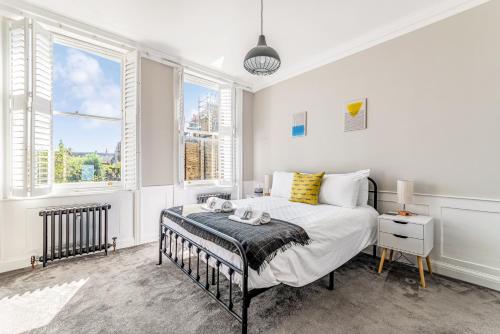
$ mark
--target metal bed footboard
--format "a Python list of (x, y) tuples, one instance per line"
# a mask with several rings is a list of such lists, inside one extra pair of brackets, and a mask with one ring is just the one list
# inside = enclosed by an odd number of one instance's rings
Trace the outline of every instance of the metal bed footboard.
[[(168, 209), (164, 209), (161, 213), (159, 221), (159, 256), (158, 265), (162, 264), (163, 256), (167, 257), (178, 267), (196, 284), (201, 288), (230, 314), (241, 323), (241, 330), (242, 334), (246, 334), (248, 329), (248, 310), (251, 299), (273, 287), (248, 290), (248, 278), (249, 266), (245, 251), (241, 243), (233, 238), (209, 227)], [(169, 218), (169, 216), (188, 223), (227, 241), (234, 245), (238, 251), (241, 261), (241, 268), (239, 268), (208, 249), (195, 242), (185, 235), (164, 223), (164, 218)], [(241, 276), (241, 282), (240, 286), (242, 291), (241, 310), (239, 313), (235, 309), (233, 301), (233, 278), (236, 273)], [(221, 298), (220, 283), (220, 278), (221, 266), (228, 267), (229, 283), (228, 301), (227, 303)], [(373, 194), (373, 207), (377, 210), (377, 195), (378, 191), (376, 182), (372, 179), (368, 177), (373, 189), (368, 191)], [(200, 273), (200, 257), (202, 252), (205, 257), (205, 274), (204, 283)], [(334, 270), (328, 275), (329, 279), (328, 290), (334, 290)], [(208, 263), (211, 258), (215, 260), (215, 268)], [(184, 252), (187, 248), (188, 253), (187, 264), (184, 256)], [(192, 255), (196, 255), (196, 267), (192, 262)], [(373, 257), (376, 258), (376, 247), (374, 244), (373, 249)], [(215, 294), (210, 288), (210, 286), (215, 286)], [(211, 268), (211, 281), (210, 279), (209, 268)], [(180, 258), (179, 255), (179, 245), (180, 247)]]
[[(258, 294), (250, 295), (248, 289), (248, 261), (243, 247), (240, 242), (231, 237), (172, 211), (166, 209), (161, 211), (159, 229), (159, 260), (158, 264), (161, 265), (163, 256), (167, 257), (189, 277), (195, 283), (206, 292), (215, 300), (242, 325), (242, 333), (247, 334), (248, 318), (248, 308), (250, 304), (250, 299)], [(170, 216), (193, 225), (229, 242), (235, 246), (241, 259), (241, 268), (239, 268), (208, 249), (200, 245), (181, 233), (164, 223), (163, 219)], [(234, 307), (233, 280), (235, 273), (241, 275), (241, 287), (242, 291), (241, 312), (237, 312)], [(220, 274), (222, 264), (228, 268), (229, 282), (228, 302), (227, 303), (221, 298), (220, 283)], [(205, 258), (205, 274), (204, 283), (200, 273), (200, 258), (203, 254)], [(210, 258), (215, 260), (215, 267), (212, 267), (209, 263)], [(192, 263), (192, 256), (196, 254), (196, 264)], [(188, 252), (188, 258), (184, 259), (184, 253), (186, 249)], [(209, 288), (215, 285), (215, 293)], [(209, 268), (211, 268), (211, 281), (210, 279)]]

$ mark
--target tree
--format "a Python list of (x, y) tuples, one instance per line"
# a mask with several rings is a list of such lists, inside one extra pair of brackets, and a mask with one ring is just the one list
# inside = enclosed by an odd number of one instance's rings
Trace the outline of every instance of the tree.
[(82, 157), (74, 156), (69, 156), (67, 160), (66, 169), (67, 167), (67, 173), (66, 182), (81, 182), (81, 175), (82, 171), (83, 159)]
[(94, 177), (93, 181), (103, 181), (103, 167), (102, 169), (103, 162), (101, 157), (94, 152), (95, 153), (90, 153), (86, 155), (83, 159), (83, 165), (93, 165), (94, 169)]
[[(54, 153), (54, 179), (55, 183), (68, 183), (91, 181), (95, 182), (104, 181), (119, 181), (121, 178), (121, 162), (114, 159), (109, 163), (105, 162), (103, 158), (96, 152), (92, 153), (88, 153), (84, 156), (73, 155), (71, 148), (65, 146), (62, 140), (59, 140), (58, 148)], [(84, 176), (85, 172), (92, 172), (91, 179), (85, 179)], [(91, 167), (85, 167), (83, 166), (93, 166)], [(115, 151), (115, 158), (117, 155)]]
[(122, 163), (118, 162), (117, 163), (105, 164), (102, 165), (103, 169), (103, 179), (106, 181), (119, 181), (121, 177), (121, 164)]
[(67, 177), (67, 170), (66, 166), (68, 158), (70, 153), (68, 149), (64, 145), (63, 141), (61, 139), (59, 142), (58, 149), (55, 153), (54, 158), (54, 173), (55, 183), (62, 183), (67, 182), (66, 175)]

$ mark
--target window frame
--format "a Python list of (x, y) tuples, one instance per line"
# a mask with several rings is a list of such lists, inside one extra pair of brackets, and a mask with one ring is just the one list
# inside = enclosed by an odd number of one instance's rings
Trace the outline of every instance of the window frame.
[[(3, 197), (15, 200), (34, 198), (47, 198), (65, 196), (73, 196), (134, 190), (138, 189), (139, 173), (138, 149), (139, 137), (139, 79), (140, 73), (139, 50), (135, 47), (104, 38), (65, 26), (27, 15), (6, 18), (1, 30), (3, 34), (2, 43), (5, 51), (4, 84), (1, 88), (5, 97), (5, 105), (6, 118), (3, 125), (5, 137), (3, 146), (6, 159), (4, 173), (5, 181), (2, 188)], [(48, 192), (38, 192), (33, 186), (32, 178), (33, 168), (32, 139), (34, 127), (31, 123), (31, 110), (33, 106), (32, 97), (34, 93), (32, 83), (35, 77), (33, 73), (33, 59), (38, 56), (34, 51), (33, 39), (35, 26), (39, 26), (42, 32), (50, 33), (50, 42), (58, 43), (77, 48), (120, 63), (120, 83), (121, 141), (121, 169), (120, 181), (78, 182), (55, 184), (54, 163), (50, 164)], [(25, 37), (24, 47), (25, 53), (24, 60), (25, 83), (24, 112), (27, 116), (23, 131), (27, 134), (28, 138), (22, 151), (26, 153), (24, 165), (20, 170), (24, 176), (23, 187), (13, 188), (13, 178), (14, 173), (12, 141), (12, 114), (11, 47), (11, 26), (22, 26), (24, 30)], [(53, 102), (51, 98), (50, 109), (51, 124), (54, 116), (53, 107)], [(53, 157), (55, 150), (51, 143), (49, 156)], [(50, 132), (51, 142), (53, 138), (53, 123)]]
[[(92, 44), (74, 37), (70, 37), (57, 32), (53, 32), (53, 44), (59, 44), (64, 46), (82, 50), (113, 61), (119, 62), (120, 68), (120, 118), (108, 117), (104, 117), (93, 115), (88, 115), (84, 114), (80, 115), (75, 114), (73, 115), (69, 112), (58, 111), (57, 114), (61, 114), (67, 117), (87, 118), (114, 121), (120, 121), (120, 140), (122, 144), (124, 140), (124, 134), (125, 120), (123, 106), (123, 76), (124, 56), (122, 53), (100, 46)], [(124, 188), (124, 170), (123, 163), (120, 172), (120, 181), (77, 182), (55, 183), (55, 174), (51, 175), (52, 181), (52, 193), (57, 194), (62, 194), (85, 190), (93, 191), (106, 190), (118, 190)], [(53, 109), (53, 117), (57, 113)], [(53, 137), (53, 128), (52, 130), (52, 139)], [(55, 158), (53, 162), (55, 165)]]
[[(179, 184), (185, 188), (207, 187), (217, 187), (222, 188), (235, 186), (233, 184), (224, 184), (221, 181), (220, 174), (216, 179), (194, 180), (185, 180), (185, 173), (185, 124), (184, 85), (186, 82), (192, 84), (215, 90), (217, 91), (218, 103), (219, 109), (221, 104), (221, 89), (226, 84), (219, 80), (191, 71), (185, 70), (183, 75), (182, 84), (182, 106), (179, 117), (179, 129), (178, 133), (179, 137), (179, 152), (178, 156), (179, 160)], [(236, 140), (235, 123), (233, 120), (232, 142), (233, 140), (233, 152)], [(217, 132), (218, 141), (220, 138), (220, 128)], [(232, 108), (232, 115), (234, 120), (235, 115), (234, 108)], [(220, 123), (220, 111), (219, 113), (219, 125)], [(218, 160), (219, 166), (221, 162)], [(235, 170), (233, 162), (233, 170)]]

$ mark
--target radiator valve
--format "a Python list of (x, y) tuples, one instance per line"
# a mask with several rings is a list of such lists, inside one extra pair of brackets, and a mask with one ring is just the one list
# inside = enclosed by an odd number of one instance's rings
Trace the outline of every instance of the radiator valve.
[(37, 263), (36, 256), (31, 256), (30, 262), (33, 270), (34, 268), (35, 270), (35, 267)]
[(112, 241), (113, 251), (114, 253), (116, 250), (116, 241), (117, 237), (112, 237), (113, 243)]

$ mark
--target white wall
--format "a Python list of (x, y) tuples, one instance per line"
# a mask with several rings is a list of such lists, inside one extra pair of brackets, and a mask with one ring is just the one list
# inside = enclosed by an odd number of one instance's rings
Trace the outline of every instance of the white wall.
[(243, 142), (242, 149), (242, 162), (243, 176), (242, 174), (243, 181), (253, 180), (253, 135), (254, 131), (253, 126), (254, 100), (254, 94), (244, 90), (242, 96), (243, 100), (242, 121), (242, 138)]
[(235, 189), (231, 188), (206, 187), (202, 186), (184, 187), (173, 184), (177, 178), (174, 174), (178, 163), (177, 151), (174, 147), (175, 128), (174, 123), (174, 107), (173, 94), (174, 72), (172, 67), (147, 58), (141, 58), (141, 170), (141, 188), (137, 191), (140, 210), (139, 216), (140, 220), (137, 225), (137, 239), (140, 243), (158, 240), (158, 232), (159, 216), (162, 209), (177, 205), (196, 203), (196, 197), (200, 193), (223, 191), (229, 191), (236, 195)]
[[(134, 245), (134, 193), (130, 191), (123, 191), (96, 193), (84, 195), (76, 193), (69, 196), (59, 196), (47, 198), (13, 199), (4, 199), (3, 193), (6, 177), (5, 165), (6, 158), (4, 141), (6, 134), (4, 123), (8, 115), (7, 104), (7, 98), (4, 94), (3, 84), (5, 67), (4, 54), (6, 50), (1, 43), (2, 49), (0, 56), (0, 78), (0, 96), (1, 100), (0, 109), (0, 183), (2, 189), (2, 195), (0, 195), (0, 272), (22, 268), (30, 265), (30, 259), (32, 255), (38, 256), (42, 255), (42, 221), (38, 214), (40, 210), (48, 207), (55, 206), (102, 202), (110, 203), (112, 207), (109, 213), (109, 243), (112, 237), (117, 236), (117, 248), (128, 247)], [(5, 37), (4, 32), (0, 32), (0, 44)], [(4, 28), (2, 20), (0, 16), (0, 27)]]
[[(263, 174), (278, 170), (321, 171), (338, 172), (369, 168), (382, 191), (379, 204), (380, 212), (397, 209), (395, 190), (397, 178), (415, 179), (417, 195), (411, 210), (435, 217), (435, 244), (432, 253), (436, 272), (500, 290), (500, 172), (500, 155), (496, 153), (500, 137), (498, 129), (500, 97), (500, 1), (492, 1), (458, 15), (298, 76), (257, 92), (254, 99), (254, 179), (262, 182)], [(347, 100), (368, 97), (368, 128), (361, 131), (343, 132), (343, 109)], [(290, 134), (292, 113), (308, 110), (308, 135), (302, 138), (292, 138)]]
[[(141, 66), (141, 138), (142, 186), (138, 193), (140, 205), (140, 221), (137, 229), (140, 234), (137, 238), (140, 242), (156, 241), (158, 237), (158, 221), (161, 210), (176, 205), (196, 203), (198, 194), (216, 192), (230, 192), (233, 199), (238, 197), (238, 187), (192, 186), (182, 186), (175, 184), (177, 179), (178, 153), (176, 136), (174, 132), (177, 126), (174, 121), (173, 85), (174, 81), (172, 67), (150, 59), (142, 58)], [(243, 127), (243, 146), (246, 151), (243, 155), (243, 171), (247, 177), (251, 179), (253, 164), (252, 155), (248, 148), (252, 148), (252, 122), (244, 122)], [(253, 94), (246, 91), (243, 95), (243, 119), (251, 121), (253, 110)]]
[(38, 214), (40, 210), (48, 207), (66, 205), (102, 202), (109, 203), (111, 207), (109, 214), (109, 243), (112, 237), (117, 237), (117, 244), (118, 248), (134, 246), (133, 218), (134, 214), (134, 197), (132, 191), (120, 191), (107, 193), (99, 193), (80, 196), (71, 196), (44, 198), (37, 198), (18, 200), (0, 200), (0, 272), (22, 268), (30, 265), (30, 259), (32, 255), (38, 256), (42, 255), (42, 219)]
[(6, 68), (5, 59), (7, 50), (4, 46), (5, 41), (6, 37), (6, 30), (4, 26), (6, 24), (4, 18), (0, 16), (0, 46), (2, 46), (0, 53), (0, 121), (0, 198), (3, 198), (6, 191), (5, 186), (6, 161), (5, 146), (5, 131), (1, 130), (5, 128), (5, 126), (8, 113), (7, 112), (8, 101), (4, 97), (4, 89), (6, 82), (6, 77), (5, 72)]
[(141, 186), (152, 186), (173, 185), (173, 136), (174, 126), (173, 79), (173, 68), (146, 58), (141, 58), (141, 109), (140, 113), (141, 137)]
[[(370, 168), (382, 190), (395, 190), (397, 178), (409, 178), (415, 180), (416, 192), (424, 193), (500, 199), (500, 156), (494, 147), (499, 143), (500, 105), (500, 1), (492, 1), (462, 13), (359, 53), (256, 92), (254, 100), (254, 178), (262, 180), (264, 174), (277, 169), (294, 169), (306, 171), (345, 171)], [(347, 101), (364, 97), (368, 99), (368, 129), (344, 133), (343, 115)], [(291, 138), (292, 113), (308, 111), (307, 137)]]
[[(94, 202), (106, 202), (111, 203), (109, 235), (118, 237), (118, 247), (126, 247), (146, 242), (158, 240), (158, 221), (161, 210), (172, 206), (177, 205), (196, 202), (196, 194), (208, 192), (230, 191), (235, 199), (238, 194), (237, 188), (199, 187), (180, 188), (173, 185), (175, 179), (172, 170), (177, 164), (177, 154), (172, 142), (173, 132), (173, 103), (172, 98), (173, 72), (171, 67), (146, 59), (142, 59), (143, 70), (141, 78), (142, 96), (140, 115), (141, 117), (140, 160), (143, 171), (138, 177), (145, 186), (133, 192), (125, 191), (98, 193), (61, 197), (34, 198), (19, 200), (0, 199), (0, 272), (30, 266), (29, 260), (32, 255), (40, 256), (42, 249), (42, 221), (37, 212), (47, 207)], [(4, 142), (5, 128), (2, 124), (5, 110), (1, 110), (0, 119), (0, 187), (3, 187), (5, 176), (3, 172), (5, 161)], [(250, 105), (253, 94), (246, 92), (246, 106)], [(246, 117), (251, 117), (253, 107), (249, 107), (244, 110)], [(246, 132), (247, 138), (251, 138), (251, 123)], [(245, 160), (246, 166), (252, 167), (253, 161)], [(0, 64), (5, 63), (0, 53)], [(0, 95), (2, 103), (6, 101), (4, 96)], [(250, 144), (247, 139), (242, 145)], [(3, 92), (0, 82), (0, 94)]]
[(159, 237), (159, 222), (160, 214), (163, 209), (173, 207), (173, 188), (172, 184), (167, 186), (155, 186), (145, 187), (140, 190), (140, 235), (139, 239), (141, 243), (157, 241)]
[[(435, 223), (434, 248), (430, 255), (433, 263), (433, 269), (437, 273), (491, 288), (500, 291), (500, 239), (500, 200), (490, 200), (428, 195), (415, 195), (415, 204), (408, 206), (410, 210), (420, 214), (433, 216)], [(380, 193), (379, 206), (379, 212), (393, 211), (399, 208), (396, 194), (391, 192)]]

